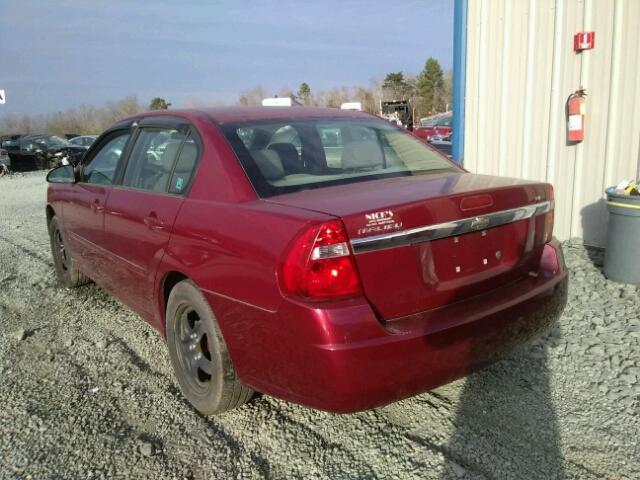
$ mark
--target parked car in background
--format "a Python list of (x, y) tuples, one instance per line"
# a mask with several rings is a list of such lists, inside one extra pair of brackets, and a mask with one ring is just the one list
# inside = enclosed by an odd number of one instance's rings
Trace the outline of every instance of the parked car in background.
[(436, 135), (432, 136), (428, 143), (449, 158), (451, 158), (452, 154), (452, 135), (450, 132), (447, 136)]
[(77, 136), (69, 139), (69, 144), (88, 148), (94, 143), (97, 138), (97, 135), (85, 135), (81, 136)]
[(432, 140), (434, 136), (446, 137), (452, 133), (452, 113), (447, 113), (427, 118), (421, 120), (419, 126), (415, 127), (414, 130), (415, 135), (427, 141)]
[(334, 109), (259, 108), (153, 111), (119, 122), (102, 134), (75, 169), (65, 165), (50, 172), (46, 211), (54, 265), (61, 284), (75, 287), (92, 279), (128, 305), (165, 336), (177, 380), (186, 398), (203, 414), (214, 414), (243, 404), (257, 391), (335, 413), (373, 408), (420, 393), (470, 373), (533, 338), (558, 318), (566, 302), (567, 276), (560, 244), (552, 238), (554, 204), (553, 187), (546, 183), (470, 174), (407, 132), (363, 112)]
[(24, 134), (12, 134), (0, 136), (0, 148), (8, 151), (15, 150), (19, 150), (19, 140)]
[(53, 168), (64, 162), (68, 162), (74, 165), (78, 163), (86, 151), (86, 148), (71, 144), (65, 139), (54, 135), (42, 134), (29, 134), (20, 137), (16, 148), (9, 150), (9, 155), (11, 159), (11, 169), (15, 171), (28, 171)]

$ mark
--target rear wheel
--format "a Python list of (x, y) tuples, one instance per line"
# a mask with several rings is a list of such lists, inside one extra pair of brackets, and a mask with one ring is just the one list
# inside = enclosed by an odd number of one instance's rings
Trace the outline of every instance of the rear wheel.
[(201, 413), (205, 415), (217, 414), (244, 404), (252, 397), (253, 391), (241, 383), (237, 376), (225, 343), (214, 315), (208, 303), (198, 288), (189, 280), (183, 280), (175, 285), (170, 294), (167, 305), (166, 324), (167, 344), (174, 371), (181, 389), (188, 401)]
[(66, 240), (58, 221), (57, 217), (54, 216), (50, 221), (49, 226), (49, 231), (50, 241), (56, 274), (60, 283), (65, 287), (72, 288), (88, 283), (90, 279), (76, 268), (73, 264)]

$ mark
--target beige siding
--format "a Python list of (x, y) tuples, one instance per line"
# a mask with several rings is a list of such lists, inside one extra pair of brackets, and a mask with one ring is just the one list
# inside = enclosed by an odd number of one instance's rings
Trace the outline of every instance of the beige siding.
[[(464, 159), (466, 168), (475, 172), (548, 181), (554, 185), (556, 194), (556, 235), (562, 239), (578, 236), (590, 244), (603, 245), (606, 237), (606, 210), (602, 200), (604, 189), (622, 179), (640, 177), (640, 0), (469, 0), (468, 25), (465, 143)], [(581, 85), (587, 89), (585, 141), (577, 145), (567, 145), (565, 107), (566, 97)], [(580, 31), (596, 31), (596, 48), (579, 54), (573, 53), (573, 35)]]

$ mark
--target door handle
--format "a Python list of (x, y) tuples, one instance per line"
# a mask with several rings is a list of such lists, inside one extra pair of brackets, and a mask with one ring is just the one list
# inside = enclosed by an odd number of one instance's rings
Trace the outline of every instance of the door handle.
[(95, 199), (93, 203), (91, 205), (91, 210), (96, 213), (101, 213), (103, 212), (105, 207), (100, 202), (98, 199)]
[(152, 212), (147, 216), (145, 216), (143, 220), (145, 225), (151, 230), (155, 231), (164, 229), (165, 225), (163, 221), (156, 216), (158, 215), (154, 212)]

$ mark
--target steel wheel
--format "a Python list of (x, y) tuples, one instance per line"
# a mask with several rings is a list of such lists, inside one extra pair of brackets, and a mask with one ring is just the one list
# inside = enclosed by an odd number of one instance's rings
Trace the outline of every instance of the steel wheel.
[(185, 304), (179, 308), (174, 326), (175, 330), (176, 349), (179, 353), (181, 365), (185, 373), (185, 379), (194, 391), (203, 394), (210, 388), (213, 372), (213, 362), (209, 347), (209, 339), (212, 334), (208, 332), (205, 324), (191, 305)]
[(251, 398), (253, 391), (242, 384), (237, 375), (219, 326), (209, 303), (197, 286), (189, 280), (184, 280), (177, 283), (172, 289), (167, 303), (166, 316), (166, 335), (169, 354), (178, 383), (186, 399), (202, 414), (209, 415), (223, 412), (243, 404)]
[(70, 259), (68, 255), (66, 247), (60, 230), (57, 227), (54, 232), (54, 236), (53, 240), (54, 244), (54, 255), (58, 254), (57, 255), (60, 262), (60, 266), (66, 271), (68, 271), (70, 266)]
[(77, 268), (73, 263), (72, 258), (72, 254), (65, 240), (65, 236), (57, 217), (54, 216), (49, 223), (49, 228), (50, 243), (55, 271), (59, 281), (63, 286), (73, 288), (88, 283), (89, 279), (81, 272)]

